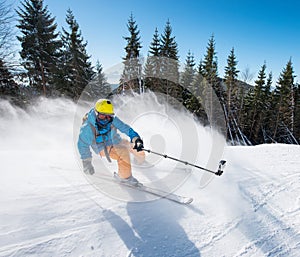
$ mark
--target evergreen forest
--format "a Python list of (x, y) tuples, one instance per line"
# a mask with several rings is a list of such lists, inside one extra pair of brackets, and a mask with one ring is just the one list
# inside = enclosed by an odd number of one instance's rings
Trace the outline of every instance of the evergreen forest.
[[(267, 62), (262, 63), (257, 78), (253, 78), (253, 84), (249, 84), (252, 74), (247, 70), (242, 72), (238, 68), (238, 58), (235, 53), (235, 47), (229, 49), (223, 78), (219, 76), (216, 44), (214, 34), (208, 39), (206, 50), (201, 61), (197, 61), (190, 50), (187, 54), (182, 68), (179, 62), (179, 46), (173, 33), (171, 23), (168, 19), (163, 30), (160, 34), (157, 28), (153, 28), (152, 40), (147, 51), (147, 59), (141, 55), (142, 46), (139, 27), (133, 15), (129, 15), (127, 23), (128, 35), (120, 35), (120, 41), (124, 41), (124, 55), (120, 61), (124, 64), (118, 87), (112, 92), (100, 61), (93, 65), (90, 56), (87, 51), (87, 43), (82, 35), (80, 27), (71, 9), (66, 10), (65, 25), (60, 32), (54, 17), (43, 0), (23, 0), (15, 11), (5, 1), (0, 0), (0, 98), (6, 99), (15, 105), (24, 108), (33, 103), (41, 96), (49, 98), (62, 97), (77, 101), (88, 84), (93, 95), (103, 95), (110, 97), (114, 94), (142, 94), (148, 91), (158, 92), (167, 95), (174, 106), (179, 102), (205, 125), (211, 123), (204, 108), (209, 97), (213, 93), (216, 97), (222, 109), (222, 114), (226, 122), (227, 143), (234, 145), (255, 145), (265, 143), (275, 143), (298, 144), (300, 140), (300, 85), (295, 82), (295, 73), (291, 57), (286, 61), (278, 78), (273, 78), (272, 72), (267, 72)], [(17, 43), (20, 47), (20, 51), (15, 53)]]

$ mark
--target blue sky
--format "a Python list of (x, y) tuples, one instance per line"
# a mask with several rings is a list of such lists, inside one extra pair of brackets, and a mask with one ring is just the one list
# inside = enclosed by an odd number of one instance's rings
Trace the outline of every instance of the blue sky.
[[(205, 54), (208, 41), (213, 33), (215, 37), (219, 76), (223, 76), (225, 67), (230, 50), (234, 46), (238, 64), (238, 69), (242, 72), (248, 67), (255, 76), (266, 60), (267, 72), (272, 71), (274, 83), (278, 78), (280, 73), (290, 58), (292, 58), (295, 74), (300, 74), (300, 3), (296, 0), (269, 1), (263, 0), (258, 1), (228, 0), (193, 0), (179, 1), (163, 0), (154, 0), (150, 1), (134, 0), (119, 1), (113, 0), (44, 0), (44, 4), (48, 5), (48, 9), (55, 18), (59, 29), (63, 27), (67, 28), (65, 21), (66, 12), (69, 7), (72, 11), (81, 29), (84, 39), (88, 41), (87, 51), (92, 57), (93, 64), (98, 59), (105, 69), (121, 62), (121, 58), (125, 55), (124, 48), (126, 43), (123, 37), (129, 35), (126, 25), (129, 18), (132, 13), (140, 31), (142, 45), (141, 54), (146, 57), (151, 43), (156, 26), (160, 34), (162, 34), (168, 18), (171, 24), (178, 45), (180, 60), (183, 63), (189, 50), (194, 54), (197, 65)], [(18, 0), (14, 2), (18, 6)], [(300, 81), (297, 76), (296, 81)]]

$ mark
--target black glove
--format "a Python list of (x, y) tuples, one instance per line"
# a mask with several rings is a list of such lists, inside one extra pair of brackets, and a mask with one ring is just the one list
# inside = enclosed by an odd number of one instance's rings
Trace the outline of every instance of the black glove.
[(87, 174), (89, 175), (93, 175), (95, 172), (94, 168), (92, 164), (92, 160), (93, 159), (90, 158), (82, 160), (83, 167), (83, 171)]
[(135, 143), (134, 147), (132, 148), (137, 150), (137, 152), (142, 151), (144, 147), (143, 142), (144, 141), (140, 138), (137, 138), (134, 143)]

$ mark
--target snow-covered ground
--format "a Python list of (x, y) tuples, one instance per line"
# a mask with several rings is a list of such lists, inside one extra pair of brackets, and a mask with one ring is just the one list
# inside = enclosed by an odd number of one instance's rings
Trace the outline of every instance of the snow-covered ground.
[[(73, 129), (75, 107), (73, 103), (64, 100), (43, 100), (27, 113), (12, 107), (7, 102), (0, 102), (0, 256), (149, 256), (296, 256), (300, 256), (300, 147), (291, 145), (263, 145), (252, 147), (225, 147), (223, 157), (228, 163), (224, 174), (220, 177), (214, 177), (208, 185), (199, 187), (199, 181), (203, 175), (201, 171), (193, 169), (191, 174), (175, 193), (194, 197), (194, 202), (187, 207), (162, 199), (143, 202), (130, 202), (109, 196), (90, 184), (80, 169), (74, 148)], [(151, 141), (161, 138), (156, 133)], [(137, 177), (142, 173), (134, 168)], [(178, 145), (174, 139), (173, 149)], [(168, 163), (166, 159), (160, 163)], [(152, 124), (146, 124), (149, 129)], [(123, 194), (127, 193), (124, 187)]]

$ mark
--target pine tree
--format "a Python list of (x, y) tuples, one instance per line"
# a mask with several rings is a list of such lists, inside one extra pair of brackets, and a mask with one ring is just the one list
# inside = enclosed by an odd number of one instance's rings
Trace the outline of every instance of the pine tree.
[(194, 55), (189, 51), (186, 59), (183, 73), (181, 75), (181, 84), (183, 88), (183, 105), (199, 119), (203, 124), (207, 124), (207, 117), (204, 109), (202, 105), (203, 104), (202, 97), (202, 91), (204, 80), (201, 74), (202, 64), (201, 60), (196, 70), (195, 66)]
[(203, 75), (203, 63), (201, 59), (198, 65), (198, 66), (195, 70), (194, 78), (192, 82), (190, 91), (192, 95), (191, 100), (190, 100), (186, 103), (186, 107), (193, 112), (193, 113), (204, 125), (208, 125), (208, 118), (206, 112), (204, 108), (205, 101), (204, 100), (204, 96), (205, 88), (207, 88), (207, 82)]
[(201, 59), (198, 66), (198, 72), (203, 78), (205, 74), (204, 71), (203, 63), (202, 59)]
[(124, 37), (127, 43), (125, 49), (126, 55), (123, 59), (124, 67), (123, 73), (120, 80), (120, 84), (124, 92), (125, 89), (133, 89), (131, 90), (142, 92), (141, 82), (142, 66), (140, 60), (140, 49), (142, 48), (139, 35), (140, 32), (132, 14), (129, 19), (127, 26), (130, 36)]
[(153, 37), (152, 41), (150, 44), (149, 51), (144, 70), (144, 82), (145, 88), (148, 88), (153, 91), (158, 91), (160, 87), (161, 82), (161, 78), (160, 65), (161, 67), (160, 50), (161, 46), (160, 45), (160, 37), (157, 29), (156, 27)]
[(206, 81), (206, 79), (204, 79), (203, 64), (202, 60), (200, 60), (200, 61), (197, 68), (196, 68), (194, 76), (194, 79), (192, 83), (192, 87), (191, 92), (198, 97), (200, 102), (202, 102), (202, 99), (199, 98), (201, 98), (203, 97), (204, 85)]
[(261, 139), (262, 139), (261, 131), (262, 123), (264, 112), (264, 93), (263, 91), (265, 87), (266, 83), (266, 65), (264, 62), (264, 64), (259, 72), (258, 77), (258, 78), (255, 82), (255, 84), (253, 92), (253, 99), (251, 111), (250, 116), (250, 133), (249, 137), (256, 143), (262, 143)]
[(237, 64), (236, 57), (234, 52), (234, 48), (233, 47), (227, 60), (227, 65), (225, 68), (225, 73), (224, 80), (226, 87), (226, 92), (225, 96), (226, 100), (226, 104), (228, 112), (233, 111), (234, 111), (239, 108), (238, 103), (238, 84), (237, 82), (239, 70), (237, 68)]
[(185, 63), (184, 71), (183, 72), (181, 75), (181, 77), (180, 81), (182, 86), (187, 89), (190, 90), (192, 89), (192, 83), (194, 79), (195, 73), (195, 64), (194, 55), (189, 51), (186, 58)]
[(149, 53), (151, 54), (151, 56), (159, 57), (160, 55), (160, 51), (161, 47), (160, 42), (160, 38), (157, 27), (155, 30), (155, 32), (153, 36), (152, 43), (151, 41)]
[(61, 43), (56, 32), (57, 25), (46, 7), (43, 6), (43, 0), (25, 0), (21, 7), (17, 12), (19, 16), (19, 23), (17, 26), (23, 35), (17, 37), (21, 44), (22, 49), (20, 53), (22, 60), (22, 64), (27, 71), (31, 86), (34, 87), (34, 91), (38, 94), (43, 93), (43, 95), (51, 95), (51, 85), (53, 85), (53, 77), (57, 70), (57, 65), (58, 53), (61, 46)]
[(274, 108), (272, 105), (272, 94), (271, 90), (272, 82), (273, 78), (272, 73), (271, 71), (268, 76), (267, 81), (264, 87), (263, 86), (262, 96), (263, 108), (262, 112), (263, 116), (262, 123), (263, 143), (268, 143), (272, 142), (271, 133), (272, 128), (271, 127), (271, 123), (272, 125), (274, 115), (273, 114)]
[(201, 104), (204, 104), (204, 99), (202, 99), (206, 91), (207, 86), (207, 82), (205, 78), (204, 77), (203, 63), (201, 59), (200, 61), (197, 68), (195, 72), (194, 79), (192, 83), (192, 88), (191, 92), (196, 96), (197, 96), (198, 100)]
[(207, 81), (210, 87), (212, 87), (220, 102), (224, 103), (224, 91), (221, 87), (218, 77), (218, 67), (216, 53), (215, 48), (215, 44), (214, 35), (212, 35), (208, 43), (206, 55), (205, 55), (203, 63), (203, 73), (204, 77)]
[(172, 36), (172, 29), (169, 19), (164, 27), (164, 32), (161, 36), (161, 47), (160, 51), (161, 63), (161, 67), (162, 87), (164, 92), (166, 92), (167, 97), (169, 96), (174, 97), (168, 100), (170, 104), (176, 105), (174, 98), (182, 103), (183, 101), (182, 97), (183, 89), (179, 84), (179, 76), (178, 47), (174, 36)]
[(0, 97), (3, 98), (13, 99), (14, 103), (17, 100), (19, 91), (18, 89), (18, 85), (16, 83), (13, 78), (13, 76), (7, 67), (3, 60), (0, 59)]
[(273, 134), (273, 138), (278, 142), (289, 143), (293, 143), (293, 137), (292, 135), (294, 127), (294, 110), (295, 106), (293, 94), (293, 90), (295, 86), (294, 83), (294, 79), (295, 77), (291, 60), (289, 60), (286, 66), (281, 73), (279, 78), (274, 92), (275, 110), (275, 120)]
[(241, 128), (243, 132), (247, 137), (250, 141), (251, 139), (249, 138), (251, 127), (252, 110), (254, 99), (254, 92), (253, 94), (254, 88), (250, 88), (244, 98), (242, 109), (240, 116), (239, 124), (241, 125)]
[(265, 104), (265, 108), (267, 111), (270, 107), (270, 104), (271, 90), (273, 78), (272, 72), (270, 72), (267, 78), (267, 82), (266, 83), (264, 87), (263, 85), (263, 101)]
[(239, 144), (241, 143), (239, 137), (240, 135), (239, 130), (239, 126), (237, 122), (238, 120), (238, 111), (240, 107), (238, 99), (239, 88), (237, 79), (239, 71), (237, 68), (237, 63), (236, 58), (233, 47), (227, 59), (227, 65), (225, 68), (225, 73), (224, 80), (226, 88), (226, 92), (224, 94), (225, 102), (223, 106), (225, 113), (227, 127), (227, 131), (233, 144), (235, 139)]
[(213, 34), (208, 43), (206, 54), (205, 53), (203, 64), (203, 68), (202, 72), (206, 83), (203, 83), (203, 97), (204, 107), (206, 111), (210, 125), (221, 130), (223, 126), (221, 121), (224, 120), (224, 113), (220, 112), (220, 108), (218, 108), (221, 103), (221, 108), (223, 108), (224, 100), (224, 91), (220, 84), (220, 80), (218, 77), (218, 67), (216, 54), (215, 47), (215, 42)]
[(180, 83), (183, 88), (183, 103), (190, 111), (194, 113), (194, 111), (198, 109), (197, 97), (193, 94), (194, 89), (193, 84), (196, 72), (195, 68), (195, 64), (194, 55), (189, 51), (186, 58), (183, 72), (182, 73), (180, 79)]
[(103, 71), (103, 68), (99, 61), (97, 61), (96, 66), (96, 75), (94, 80), (92, 81), (95, 81), (95, 86), (94, 95), (99, 96), (96, 98), (108, 98), (111, 92), (111, 87), (109, 83), (108, 84), (107, 79)]
[(177, 44), (175, 40), (175, 37), (172, 36), (172, 29), (169, 19), (166, 24), (164, 29), (164, 33), (161, 36), (161, 40), (160, 57), (162, 57), (162, 68), (161, 66), (162, 72), (162, 76), (166, 79), (175, 83), (179, 83), (179, 77), (178, 48)]
[(245, 98), (245, 102), (243, 110), (243, 130), (251, 142), (258, 144), (270, 141), (269, 130), (269, 124), (271, 112), (270, 114), (269, 110), (271, 107), (271, 94), (270, 90), (272, 82), (272, 73), (270, 73), (268, 79), (266, 75), (266, 63), (264, 63), (259, 72), (258, 77), (253, 88), (249, 91)]
[(95, 73), (94, 74), (93, 68), (86, 50), (87, 42), (84, 42), (79, 26), (71, 10), (67, 9), (66, 22), (69, 27), (69, 31), (63, 28), (62, 38), (63, 46), (61, 63), (63, 70), (63, 79), (59, 84), (59, 91), (64, 95), (72, 98), (73, 99), (77, 99), (88, 84), (92, 79)]

